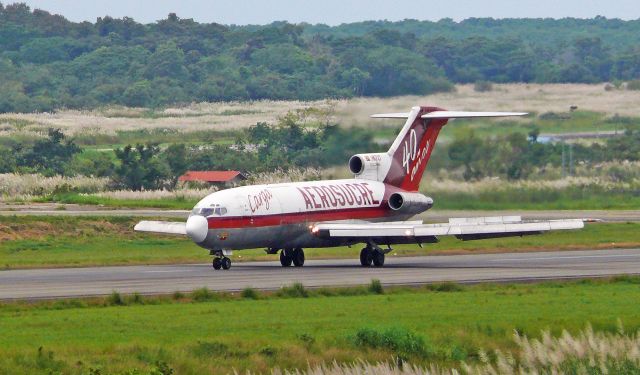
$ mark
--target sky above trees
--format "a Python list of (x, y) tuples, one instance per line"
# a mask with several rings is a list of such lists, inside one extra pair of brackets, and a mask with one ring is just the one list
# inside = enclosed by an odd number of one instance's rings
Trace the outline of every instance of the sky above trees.
[[(613, 1), (591, 0), (399, 0), (392, 1), (382, 0), (304, 0), (245, 0), (241, 1), (229, 0), (97, 0), (89, 2), (85, 0), (24, 0), (29, 6), (46, 10), (52, 13), (60, 14), (73, 21), (95, 21), (97, 17), (108, 15), (118, 18), (126, 16), (134, 18), (137, 22), (148, 23), (165, 18), (168, 13), (176, 13), (182, 18), (192, 18), (199, 22), (215, 22), (225, 24), (266, 24), (276, 21), (323, 23), (331, 25), (368, 20), (400, 20), (404, 19), (435, 20), (446, 18), (460, 20), (472, 17), (517, 18), (538, 18), (542, 17), (561, 18), (565, 17), (590, 18), (600, 15), (610, 18), (619, 18), (627, 20), (640, 18), (640, 3), (636, 0), (617, 0)], [(2, 1), (6, 4), (12, 1)]]

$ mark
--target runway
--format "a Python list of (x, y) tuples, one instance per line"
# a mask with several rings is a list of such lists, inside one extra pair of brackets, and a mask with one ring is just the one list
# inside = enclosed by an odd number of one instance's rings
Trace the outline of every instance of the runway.
[(234, 263), (230, 271), (215, 271), (208, 264), (107, 267), (0, 271), (0, 300), (35, 299), (106, 295), (115, 290), (122, 293), (161, 294), (207, 287), (217, 291), (237, 291), (249, 287), (270, 291), (299, 281), (307, 287), (336, 286), (349, 286), (367, 284), (373, 279), (378, 279), (385, 285), (412, 285), (446, 281), (465, 283), (527, 281), (608, 276), (622, 274), (640, 274), (640, 249), (622, 249), (618, 250), (605, 250), (434, 256), (410, 257), (387, 257), (385, 268), (361, 268), (357, 259), (308, 261), (303, 268), (282, 268), (278, 262), (268, 262)]

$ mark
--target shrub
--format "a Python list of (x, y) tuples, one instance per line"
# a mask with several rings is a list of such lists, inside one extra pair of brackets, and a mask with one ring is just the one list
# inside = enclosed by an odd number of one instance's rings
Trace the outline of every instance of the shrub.
[(462, 286), (456, 283), (448, 282), (442, 282), (444, 283), (439, 283), (431, 284), (427, 285), (427, 289), (434, 291), (441, 292), (457, 292), (465, 290)]
[(210, 300), (214, 298), (214, 295), (208, 288), (204, 287), (199, 289), (194, 290), (191, 294), (191, 298), (195, 301), (201, 302)]
[(277, 294), (284, 297), (299, 298), (307, 298), (309, 295), (308, 291), (305, 288), (301, 283), (297, 282), (290, 286), (283, 286)]
[(175, 300), (179, 300), (184, 298), (185, 296), (182, 292), (178, 291), (176, 291), (172, 294), (172, 298)]
[(61, 309), (78, 308), (82, 308), (87, 307), (87, 303), (85, 301), (78, 299), (72, 299), (66, 300), (59, 300), (55, 302), (52, 306), (52, 309)]
[(493, 86), (491, 82), (485, 81), (476, 81), (474, 85), (474, 91), (479, 92), (489, 92), (493, 90)]
[(627, 89), (630, 90), (636, 91), (640, 90), (640, 80), (632, 80), (627, 83)]
[(428, 354), (427, 346), (423, 337), (412, 332), (404, 328), (396, 327), (382, 331), (378, 331), (374, 329), (365, 328), (358, 330), (352, 339), (354, 346), (361, 348), (383, 349), (392, 351), (395, 355), (402, 356), (424, 356)]
[(302, 342), (306, 349), (309, 350), (312, 345), (314, 344), (316, 340), (315, 339), (312, 335), (305, 333), (298, 335), (298, 339)]
[(107, 297), (106, 303), (107, 305), (118, 306), (122, 306), (125, 304), (123, 299), (121, 295), (116, 291), (113, 291), (109, 297)]
[(193, 349), (193, 354), (198, 357), (207, 358), (219, 356), (224, 357), (228, 354), (229, 350), (228, 345), (217, 341), (211, 342), (201, 342), (199, 340)]
[(268, 346), (266, 346), (261, 349), (260, 349), (259, 353), (267, 357), (275, 357), (277, 354), (277, 349), (273, 348), (275, 347)]
[(546, 112), (540, 115), (539, 114), (539, 119), (542, 120), (564, 120), (571, 119), (571, 115), (567, 113)]
[(143, 296), (136, 292), (134, 292), (133, 295), (130, 296), (129, 303), (134, 304), (144, 304), (144, 301)]
[(372, 279), (369, 285), (368, 289), (371, 293), (378, 294), (384, 294), (384, 289), (379, 279)]
[(251, 299), (255, 300), (258, 299), (259, 299), (259, 294), (255, 289), (249, 288), (245, 288), (242, 292), (241, 294), (242, 298)]
[(60, 360), (56, 360), (53, 351), (45, 351), (43, 347), (39, 347), (37, 353), (35, 360), (36, 367), (42, 370), (48, 370), (47, 373), (63, 373), (66, 366), (65, 362)]
[(175, 372), (174, 371), (166, 362), (162, 361), (156, 361), (155, 366), (150, 373), (150, 374), (155, 375), (171, 375)]

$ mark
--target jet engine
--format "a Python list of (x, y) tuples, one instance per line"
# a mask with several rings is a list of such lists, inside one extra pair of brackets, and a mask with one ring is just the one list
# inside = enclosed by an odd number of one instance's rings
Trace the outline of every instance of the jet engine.
[(385, 153), (368, 153), (366, 154), (357, 154), (351, 157), (348, 164), (351, 172), (358, 178), (378, 180), (386, 174), (390, 161), (389, 156)]
[(424, 195), (419, 193), (401, 192), (396, 192), (391, 194), (388, 200), (389, 207), (393, 210), (411, 214), (415, 214), (423, 212), (429, 209), (433, 206), (433, 199)]

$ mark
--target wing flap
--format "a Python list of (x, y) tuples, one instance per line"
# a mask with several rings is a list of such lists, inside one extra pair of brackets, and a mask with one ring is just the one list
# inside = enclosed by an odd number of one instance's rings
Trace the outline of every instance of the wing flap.
[(556, 230), (565, 230), (580, 229), (584, 227), (583, 219), (536, 221), (523, 221), (517, 216), (506, 216), (504, 217), (460, 218), (450, 219), (448, 223), (422, 224), (411, 222), (358, 224), (321, 223), (314, 225), (313, 232), (320, 237), (361, 239), (382, 238), (409, 238), (413, 237), (417, 240), (424, 238), (431, 238), (439, 236), (455, 236), (463, 240), (529, 235)]
[(164, 234), (181, 235), (186, 235), (186, 223), (182, 222), (153, 221), (141, 221), (134, 226), (134, 231)]

